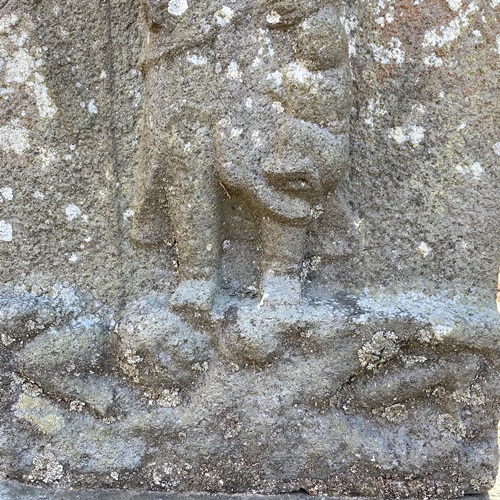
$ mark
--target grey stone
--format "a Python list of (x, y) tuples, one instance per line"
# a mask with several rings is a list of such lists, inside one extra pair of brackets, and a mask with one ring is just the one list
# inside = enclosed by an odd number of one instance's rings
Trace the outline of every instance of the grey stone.
[(435, 2), (288, 0), (173, 0), (45, 1), (10, 0), (0, 3), (0, 477), (0, 498), (206, 498), (305, 498), (305, 493), (333, 498), (450, 498), (487, 493), (497, 473), (500, 325), (494, 303), (500, 234), (496, 218), (499, 180), (498, 5), (490, 0), (450, 0)]
[[(0, 495), (3, 500), (19, 499), (32, 500), (63, 500), (67, 499), (84, 500), (91, 498), (97, 500), (125, 500), (137, 498), (155, 500), (206, 500), (210, 499), (225, 500), (305, 500), (309, 498), (307, 494), (302, 493), (262, 496), (263, 495), (242, 494), (238, 495), (216, 494), (218, 495), (197, 493), (190, 494), (147, 492), (117, 491), (119, 490), (97, 490), (75, 491), (40, 490), (35, 487), (11, 483), (0, 483)], [(472, 500), (488, 500), (488, 495), (473, 495), (466, 497)], [(353, 497), (322, 497), (326, 500), (351, 500)], [(366, 498), (356, 497), (359, 500), (367, 500)]]

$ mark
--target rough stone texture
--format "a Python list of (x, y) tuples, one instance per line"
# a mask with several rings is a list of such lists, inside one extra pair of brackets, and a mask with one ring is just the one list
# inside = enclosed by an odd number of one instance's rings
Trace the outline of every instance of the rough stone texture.
[[(498, 63), (500, 53), (499, 0), (245, 1), (210, 2), (111, 0), (10, 0), (0, 2), (0, 407), (0, 478), (49, 487), (278, 494), (287, 492), (374, 497), (447, 498), (488, 491), (496, 477), (500, 331), (494, 304), (500, 231), (495, 215), (500, 179)], [(0, 487), (5, 497), (26, 487), (11, 483)]]
[[(8, 482), (0, 485), (0, 494), (2, 499), (9, 500), (18, 499), (22, 498), (28, 500), (86, 500), (90, 498), (97, 500), (126, 500), (140, 498), (138, 499), (157, 500), (209, 500), (214, 498), (214, 495), (194, 493), (192, 494), (140, 492), (128, 492), (116, 490), (99, 491), (95, 490), (75, 491), (60, 491), (46, 488), (42, 489), (31, 486), (22, 485)], [(292, 494), (272, 495), (265, 496), (248, 494), (238, 495), (230, 495), (220, 494), (216, 497), (223, 500), (305, 500), (309, 497), (303, 493), (296, 493)], [(488, 500), (488, 495), (474, 495), (467, 497), (471, 500)], [(352, 497), (323, 497), (327, 500), (352, 500)], [(357, 497), (357, 500), (368, 500), (361, 497)]]

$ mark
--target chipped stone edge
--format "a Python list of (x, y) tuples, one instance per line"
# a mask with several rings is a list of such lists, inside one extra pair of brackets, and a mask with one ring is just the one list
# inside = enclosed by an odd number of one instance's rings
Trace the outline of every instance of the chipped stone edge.
[[(7, 500), (21, 499), (26, 500), (86, 500), (90, 498), (97, 500), (129, 500), (133, 499), (158, 500), (310, 500), (311, 496), (301, 492), (291, 493), (286, 493), (278, 495), (239, 494), (205, 493), (152, 492), (144, 491), (134, 491), (102, 489), (98, 490), (70, 490), (46, 488), (27, 485), (12, 481), (0, 481), (0, 500)], [(319, 497), (323, 500), (374, 500), (370, 497), (326, 497)], [(486, 494), (477, 494), (464, 497), (470, 500), (489, 500), (490, 496)]]

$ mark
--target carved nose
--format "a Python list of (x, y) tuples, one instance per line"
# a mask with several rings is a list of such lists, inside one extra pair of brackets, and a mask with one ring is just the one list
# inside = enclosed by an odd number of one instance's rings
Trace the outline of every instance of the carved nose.
[(292, 159), (277, 160), (273, 159), (263, 163), (262, 167), (263, 175), (269, 182), (273, 186), (282, 190), (287, 191), (308, 194), (315, 194), (319, 192), (321, 187), (318, 172), (310, 160), (306, 159)]

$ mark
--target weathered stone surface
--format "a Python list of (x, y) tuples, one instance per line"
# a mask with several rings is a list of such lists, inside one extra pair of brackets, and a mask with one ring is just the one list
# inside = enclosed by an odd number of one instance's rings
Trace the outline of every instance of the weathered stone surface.
[[(0, 483), (0, 492), (1, 498), (8, 500), (22, 498), (26, 500), (85, 500), (89, 498), (97, 500), (125, 500), (137, 498), (151, 500), (207, 500), (215, 498), (223, 500), (305, 500), (310, 497), (303, 493), (262, 496), (249, 494), (235, 495), (219, 494), (215, 496), (212, 494), (189, 494), (149, 492), (130, 492), (115, 490), (110, 490), (60, 491), (46, 488), (42, 490), (35, 487), (11, 483)], [(468, 497), (471, 500), (488, 500), (488, 495), (472, 495)], [(351, 500), (351, 498), (345, 497), (322, 497), (326, 500)], [(357, 497), (357, 500), (367, 500), (361, 497)]]
[[(171, 491), (164, 498), (192, 492), (282, 494), (303, 491), (315, 495), (397, 498), (450, 498), (487, 491), (496, 477), (500, 326), (494, 304), (500, 232), (496, 217), (500, 170), (498, 67), (500, 44), (498, 0), (272, 1), (109, 0), (102, 2), (8, 0), (0, 3), (0, 452), (0, 480), (0, 497), (52, 498), (58, 488), (98, 489), (95, 498), (147, 497), (145, 490)], [(108, 487), (140, 493), (105, 493)], [(89, 492), (61, 493), (78, 499)]]

